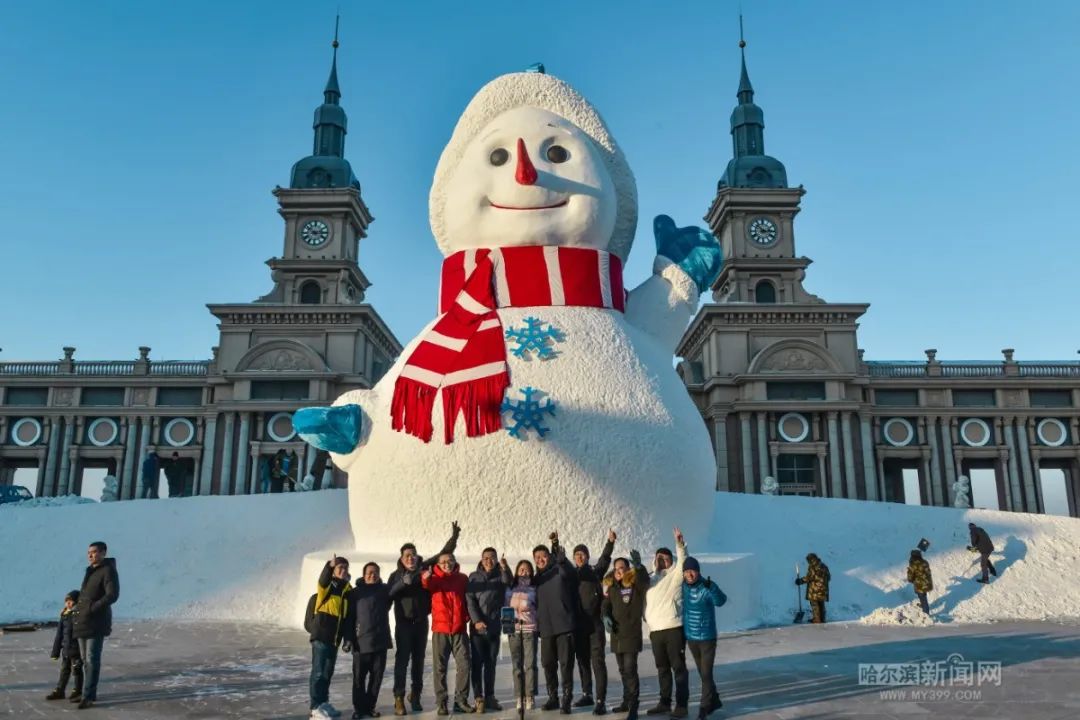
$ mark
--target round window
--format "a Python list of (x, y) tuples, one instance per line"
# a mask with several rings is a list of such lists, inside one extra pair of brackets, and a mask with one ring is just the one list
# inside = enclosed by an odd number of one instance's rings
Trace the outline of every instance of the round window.
[(28, 447), (34, 445), (40, 440), (42, 433), (42, 428), (41, 424), (37, 419), (31, 418), (22, 418), (14, 423), (11, 430), (11, 438), (15, 445), (22, 447)]
[(1064, 423), (1057, 419), (1048, 418), (1042, 420), (1037, 424), (1036, 433), (1039, 440), (1044, 445), (1052, 447), (1057, 447), (1065, 444), (1068, 439), (1068, 433), (1067, 428)]
[(117, 424), (112, 418), (97, 418), (89, 426), (87, 432), (87, 437), (90, 443), (97, 447), (104, 447), (110, 445), (115, 442), (119, 434), (119, 429)]
[(967, 445), (975, 447), (980, 447), (989, 444), (992, 438), (991, 430), (988, 424), (984, 420), (976, 418), (971, 418), (964, 421), (960, 427), (960, 436)]
[(270, 417), (266, 424), (266, 430), (271, 439), (278, 442), (287, 442), (293, 439), (296, 434), (292, 424), (291, 413), (285, 412), (279, 412)]
[(897, 447), (909, 445), (915, 437), (914, 429), (908, 420), (901, 418), (891, 418), (883, 425), (883, 433), (885, 441), (891, 445)]
[(787, 442), (800, 442), (806, 439), (810, 431), (809, 423), (805, 416), (799, 413), (787, 413), (779, 418), (777, 425), (779, 435)]
[(194, 440), (196, 432), (194, 424), (189, 420), (185, 418), (174, 418), (165, 425), (163, 432), (164, 439), (167, 444), (173, 447), (181, 447), (189, 444)]

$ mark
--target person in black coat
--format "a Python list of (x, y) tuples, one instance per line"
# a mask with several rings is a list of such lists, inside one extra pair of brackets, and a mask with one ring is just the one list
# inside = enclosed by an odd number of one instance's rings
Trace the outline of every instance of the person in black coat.
[(79, 709), (90, 708), (96, 700), (102, 652), (105, 638), (112, 633), (112, 617), (111, 606), (119, 598), (119, 583), (115, 560), (107, 556), (107, 544), (101, 540), (89, 545), (87, 556), (90, 564), (86, 570), (75, 609), (73, 623), (73, 635), (78, 640), (80, 653), (84, 666), (85, 680)]
[[(574, 548), (573, 559), (578, 579), (579, 611), (579, 622), (575, 632), (575, 651), (582, 691), (582, 697), (574, 703), (574, 707), (593, 707), (593, 715), (606, 715), (606, 694), (608, 679), (605, 657), (605, 634), (601, 614), (601, 607), (604, 595), (601, 584), (610, 564), (615, 541), (617, 537), (615, 531), (610, 529), (600, 557), (594, 565), (589, 565), (590, 555), (587, 545), (579, 544)], [(594, 676), (596, 685), (595, 705), (593, 694), (593, 682)]]
[(981, 577), (976, 580), (984, 584), (989, 582), (989, 574), (997, 576), (996, 569), (990, 560), (990, 556), (995, 549), (992, 541), (986, 531), (972, 522), (968, 524), (970, 535), (970, 543), (968, 550), (979, 553), (980, 559)]
[(412, 712), (423, 712), (420, 700), (423, 683), (423, 672), (429, 632), (429, 617), (431, 613), (431, 595), (421, 586), (420, 575), (424, 567), (430, 567), (440, 555), (454, 553), (460, 532), (459, 526), (454, 521), (451, 535), (442, 549), (426, 562), (418, 553), (414, 543), (406, 543), (401, 546), (397, 567), (388, 578), (389, 592), (393, 604), (395, 617), (394, 640), (395, 647), (393, 695), (395, 699), (395, 715), (405, 715), (405, 687), (407, 674), (411, 663), (411, 684), (408, 699)]
[[(541, 663), (544, 671), (549, 697), (542, 710), (560, 709), (562, 714), (570, 714), (573, 697), (574, 631), (577, 626), (579, 605), (577, 573), (571, 562), (567, 559), (564, 548), (559, 544), (557, 531), (549, 536), (552, 543), (550, 551), (545, 545), (539, 545), (533, 549), (533, 559), (537, 569), (534, 582), (537, 588), (537, 614), (538, 632), (541, 639)], [(562, 674), (562, 698), (560, 703), (558, 692), (560, 688), (559, 670)]]
[(46, 700), (56, 700), (64, 698), (68, 680), (74, 675), (75, 684), (70, 699), (74, 702), (81, 700), (84, 675), (78, 643), (74, 636), (74, 610), (79, 597), (79, 590), (73, 590), (65, 596), (65, 605), (61, 612), (50, 657), (60, 660), (60, 674), (57, 685), (53, 692), (46, 696)]
[(495, 677), (501, 637), (501, 609), (504, 603), (507, 588), (513, 584), (513, 578), (505, 559), (499, 561), (495, 548), (489, 547), (484, 549), (476, 571), (469, 575), (466, 590), (466, 603), (470, 619), (471, 675), (477, 713), (503, 709), (495, 697)]
[(629, 561), (625, 558), (617, 558), (613, 564), (613, 570), (604, 579), (604, 585), (607, 589), (601, 612), (604, 624), (611, 634), (611, 649), (616, 658), (623, 687), (623, 702), (613, 710), (617, 713), (627, 712), (627, 720), (636, 720), (638, 716), (639, 696), (638, 656), (643, 647), (642, 628), (646, 596), (650, 582), (648, 573), (641, 563), (640, 553), (634, 550)]
[(390, 600), (388, 586), (381, 581), (379, 564), (368, 562), (363, 569), (363, 581), (359, 583), (348, 593), (347, 600), (348, 609), (345, 621), (343, 650), (353, 653), (353, 675), (352, 698), (354, 709), (354, 718), (378, 717), (382, 714), (376, 709), (377, 701), (385, 670), (387, 652), (392, 646), (389, 622)]

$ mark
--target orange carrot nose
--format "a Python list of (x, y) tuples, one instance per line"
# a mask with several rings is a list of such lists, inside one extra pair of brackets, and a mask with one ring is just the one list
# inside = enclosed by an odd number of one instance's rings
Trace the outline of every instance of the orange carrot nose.
[(528, 155), (524, 141), (520, 137), (517, 141), (517, 165), (515, 174), (515, 178), (518, 183), (524, 185), (532, 185), (536, 183), (538, 177), (537, 172)]

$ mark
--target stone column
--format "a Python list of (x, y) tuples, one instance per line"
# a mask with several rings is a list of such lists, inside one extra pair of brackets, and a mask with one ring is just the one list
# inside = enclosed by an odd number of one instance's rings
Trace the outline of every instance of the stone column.
[(201, 468), (201, 473), (197, 490), (198, 495), (207, 495), (211, 493), (212, 473), (215, 459), (216, 431), (217, 415), (215, 414), (206, 419)]
[[(1012, 418), (997, 418), (998, 431), (1004, 436), (1007, 449), (1007, 483), (1011, 490), (1008, 510), (1023, 511), (1024, 507), (1020, 485), (1020, 478), (1017, 465), (1017, 449), (1013, 435)], [(1002, 463), (1004, 469), (1006, 463)]]
[(844, 412), (841, 416), (841, 435), (844, 447), (844, 469), (846, 477), (846, 481), (847, 497), (851, 499), (858, 499), (852, 440), (851, 424), (852, 412)]
[(137, 418), (133, 417), (125, 420), (127, 426), (124, 447), (124, 458), (119, 480), (121, 497), (129, 500), (134, 498), (136, 489), (133, 475), (138, 449), (136, 445)]
[[(259, 459), (253, 452), (251, 455), (251, 466), (249, 482), (249, 492), (253, 494), (262, 491), (259, 487)], [(251, 452), (249, 448), (249, 453)]]
[(61, 418), (52, 416), (49, 420), (49, 438), (47, 451), (46, 474), (42, 494), (48, 496), (55, 495), (57, 491), (57, 483), (58, 479), (57, 466), (59, 459), (58, 453), (60, 446), (60, 432)]
[(938, 418), (932, 416), (928, 421), (927, 433), (931, 455), (930, 470), (930, 496), (932, 504), (936, 506), (943, 505), (941, 486), (941, 475), (938, 439)]
[(861, 438), (864, 481), (867, 500), (878, 500), (877, 481), (875, 471), (873, 439), (869, 419), (866, 414), (860, 414), (859, 418)]
[(952, 426), (955, 422), (955, 419), (947, 418), (942, 418), (942, 434), (944, 453), (944, 468), (947, 487), (945, 494), (945, 501), (947, 506), (952, 507), (955, 501), (955, 493), (952, 488), (957, 478), (952, 439)]
[(715, 416), (713, 428), (715, 453), (717, 470), (716, 481), (716, 491), (730, 491), (726, 421), (726, 415), (719, 414)]
[(830, 496), (836, 498), (844, 497), (841, 483), (842, 481), (840, 467), (840, 451), (838, 439), (837, 417), (839, 413), (830, 410), (827, 414), (828, 430), (828, 444), (829, 466), (831, 477), (829, 488)]
[(232, 412), (225, 413), (224, 444), (222, 449), (223, 453), (220, 486), (220, 494), (226, 495), (231, 493), (232, 489), (233, 445), (235, 414)]
[(750, 413), (745, 412), (740, 413), (742, 457), (744, 484), (744, 492), (751, 493), (756, 492), (756, 486), (753, 475), (753, 465), (751, 443)]
[(821, 480), (822, 497), (828, 497), (828, 491), (826, 467), (826, 451), (822, 449), (817, 450), (818, 470)]
[(237, 448), (237, 460), (238, 464), (235, 483), (234, 494), (244, 494), (249, 492), (247, 484), (248, 472), (248, 465), (250, 454), (249, 442), (250, 432), (250, 413), (241, 413), (239, 436)]
[(146, 457), (151, 435), (151, 421), (149, 417), (141, 417), (141, 432), (139, 436), (138, 454), (136, 460), (136, 466), (135, 471), (136, 481), (134, 484), (136, 494), (135, 497), (140, 499), (144, 494), (144, 480), (142, 476), (142, 464)]
[(58, 480), (57, 495), (66, 495), (69, 491), (69, 478), (71, 465), (70, 450), (72, 444), (74, 433), (74, 418), (65, 416), (64, 421), (65, 426), (63, 440), (60, 451), (61, 457), (61, 461)]
[(757, 420), (757, 432), (759, 471), (758, 476), (756, 479), (759, 484), (764, 481), (764, 477), (770, 473), (770, 467), (768, 451), (768, 434), (766, 412), (756, 412)]
[(1032, 462), (1029, 444), (1028, 427), (1029, 420), (1025, 418), (1017, 418), (1016, 431), (1018, 439), (1020, 455), (1019, 462), (1021, 469), (1027, 502), (1026, 506), (1027, 512), (1038, 513), (1044, 512), (1042, 498), (1035, 480), (1037, 469)]

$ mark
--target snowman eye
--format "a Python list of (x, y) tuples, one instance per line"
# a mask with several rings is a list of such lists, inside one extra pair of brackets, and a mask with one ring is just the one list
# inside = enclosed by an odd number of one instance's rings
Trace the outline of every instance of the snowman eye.
[(557, 145), (553, 145), (547, 149), (546, 155), (548, 160), (554, 163), (561, 163), (566, 162), (569, 158), (569, 152), (564, 147)]
[(509, 159), (509, 152), (503, 148), (497, 148), (490, 153), (489, 160), (492, 166), (503, 166)]

